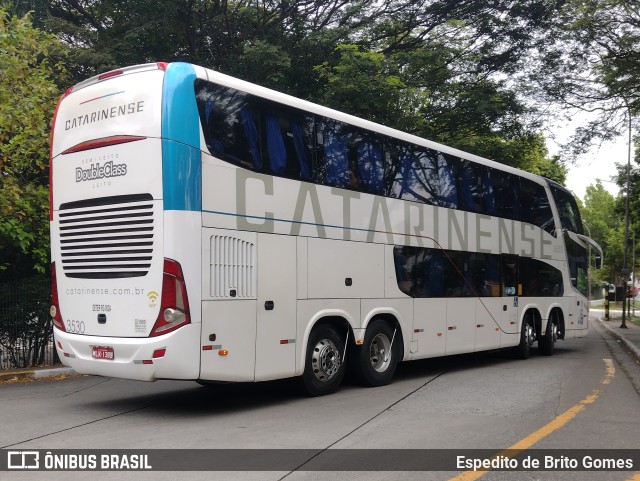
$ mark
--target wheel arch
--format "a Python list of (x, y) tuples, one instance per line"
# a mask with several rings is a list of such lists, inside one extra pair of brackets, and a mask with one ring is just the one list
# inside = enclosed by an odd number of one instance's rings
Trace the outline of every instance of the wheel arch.
[(354, 320), (351, 315), (345, 311), (339, 310), (329, 310), (316, 313), (309, 321), (306, 325), (304, 335), (298, 349), (298, 362), (296, 366), (296, 376), (303, 374), (305, 368), (307, 348), (310, 336), (313, 330), (322, 325), (329, 325), (335, 328), (343, 337), (348, 331), (348, 337), (349, 343), (355, 343), (354, 328)]
[(550, 310), (547, 319), (547, 324), (554, 319), (556, 320), (558, 329), (558, 339), (564, 339), (565, 325), (565, 321), (564, 312), (561, 307), (562, 306), (557, 305), (553, 305)]
[(522, 315), (522, 319), (520, 325), (520, 331), (524, 325), (524, 321), (526, 320), (533, 323), (534, 331), (535, 335), (539, 338), (541, 334), (542, 330), (542, 316), (539, 309), (537, 305), (527, 305), (523, 310)]
[(400, 361), (404, 360), (404, 355), (407, 350), (405, 344), (405, 337), (403, 331), (403, 327), (400, 321), (401, 317), (397, 311), (391, 310), (378, 309), (373, 311), (368, 315), (363, 326), (362, 335), (364, 339), (364, 334), (371, 323), (376, 320), (380, 319), (387, 323), (393, 331), (397, 328), (396, 335), (397, 336), (393, 343), (398, 342), (401, 350), (399, 357)]

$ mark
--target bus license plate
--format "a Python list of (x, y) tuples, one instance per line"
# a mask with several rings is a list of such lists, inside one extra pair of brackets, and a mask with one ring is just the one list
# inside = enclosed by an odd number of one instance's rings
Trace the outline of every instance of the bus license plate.
[(93, 350), (92, 355), (94, 359), (107, 360), (114, 360), (115, 356), (113, 347), (103, 346), (93, 346)]

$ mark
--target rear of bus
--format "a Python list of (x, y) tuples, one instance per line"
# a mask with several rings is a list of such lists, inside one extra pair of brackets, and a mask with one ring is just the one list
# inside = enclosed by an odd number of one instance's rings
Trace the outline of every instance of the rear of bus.
[(58, 104), (53, 125), (50, 175), (51, 187), (52, 313), (56, 346), (62, 362), (81, 373), (145, 380), (161, 378), (197, 379), (199, 370), (200, 309), (190, 310), (189, 306), (200, 306), (199, 242), (201, 222), (198, 204), (200, 188), (199, 172), (200, 158), (197, 117), (181, 115), (181, 109), (192, 110), (194, 67), (184, 64), (150, 64), (113, 71), (85, 81), (68, 90)]

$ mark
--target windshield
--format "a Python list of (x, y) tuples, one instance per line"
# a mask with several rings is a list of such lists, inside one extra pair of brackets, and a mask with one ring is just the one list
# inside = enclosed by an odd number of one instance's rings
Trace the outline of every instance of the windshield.
[(576, 201), (572, 194), (564, 188), (554, 182), (549, 181), (553, 197), (554, 197), (560, 218), (562, 229), (570, 231), (579, 234), (584, 234), (580, 215)]

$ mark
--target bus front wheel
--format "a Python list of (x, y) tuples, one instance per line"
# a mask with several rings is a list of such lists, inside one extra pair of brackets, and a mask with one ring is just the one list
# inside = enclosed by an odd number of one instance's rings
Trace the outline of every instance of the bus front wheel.
[(319, 396), (329, 394), (337, 391), (345, 375), (344, 349), (344, 341), (335, 328), (329, 325), (321, 325), (313, 329), (309, 338), (306, 356), (305, 368), (302, 378), (303, 389), (311, 396)]
[(398, 364), (399, 348), (399, 337), (384, 319), (378, 319), (371, 322), (366, 332), (363, 344), (354, 350), (354, 355), (349, 362), (356, 379), (362, 384), (373, 387), (389, 384), (394, 376)]

